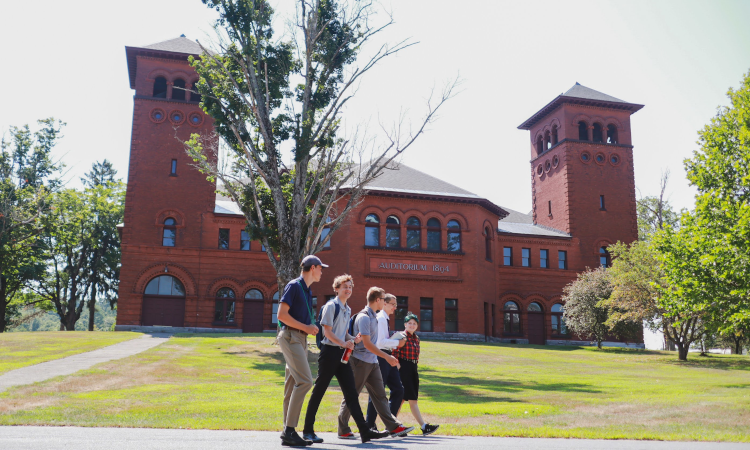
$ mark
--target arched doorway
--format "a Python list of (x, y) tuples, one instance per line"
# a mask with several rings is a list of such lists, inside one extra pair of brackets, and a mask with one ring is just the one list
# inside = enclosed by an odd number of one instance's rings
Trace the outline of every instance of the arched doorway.
[(264, 303), (263, 294), (257, 289), (250, 289), (245, 295), (244, 299), (243, 314), (242, 329), (243, 333), (257, 333), (263, 331), (263, 317)]
[(185, 289), (182, 283), (176, 278), (169, 275), (162, 275), (154, 278), (148, 283), (144, 291), (142, 313), (142, 324), (145, 326), (161, 326), (184, 327), (185, 305)]
[(544, 320), (544, 315), (543, 310), (540, 304), (536, 302), (531, 302), (527, 308), (528, 326), (528, 338), (530, 344), (541, 345), (545, 345)]

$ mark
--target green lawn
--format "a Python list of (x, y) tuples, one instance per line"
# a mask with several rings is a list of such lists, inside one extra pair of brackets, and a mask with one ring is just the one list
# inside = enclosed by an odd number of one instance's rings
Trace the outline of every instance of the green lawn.
[[(626, 350), (461, 343), (422, 342), (420, 406), (428, 421), (442, 425), (438, 434), (582, 438), (750, 441), (750, 359), (742, 356), (712, 356), (707, 358), (691, 354), (689, 363), (679, 363), (674, 353)], [(100, 365), (82, 373), (26, 387), (19, 387), (0, 394), (0, 425), (57, 425), (280, 430), (284, 368), (282, 356), (268, 335), (218, 336), (176, 336), (167, 343), (136, 356)], [(316, 431), (335, 431), (335, 417), (341, 397), (340, 391), (331, 389), (321, 404)], [(401, 419), (408, 424), (415, 424), (409, 413), (402, 413)]]
[(140, 334), (129, 332), (93, 332), (81, 331), (65, 332), (55, 331), (53, 332), (28, 332), (0, 333), (0, 374), (19, 368), (65, 357), (97, 349), (141, 336)]

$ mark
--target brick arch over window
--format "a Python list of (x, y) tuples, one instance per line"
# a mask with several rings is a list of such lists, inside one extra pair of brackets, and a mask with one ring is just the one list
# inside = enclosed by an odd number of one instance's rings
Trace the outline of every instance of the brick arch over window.
[(249, 290), (254, 289), (259, 290), (263, 294), (263, 298), (267, 300), (271, 298), (274, 293), (278, 290), (275, 283), (268, 284), (262, 281), (258, 280), (247, 280), (241, 283), (241, 289), (242, 290), (238, 291), (238, 296), (244, 297), (244, 296)]
[[(186, 269), (178, 265), (171, 263), (157, 263), (146, 268), (140, 273), (134, 286), (133, 293), (142, 294), (145, 290), (147, 283), (157, 276), (162, 275), (169, 275), (178, 279), (184, 285), (186, 297), (197, 296), (197, 289), (195, 280), (191, 273)], [(167, 272), (164, 271), (166, 266)]]
[(365, 223), (366, 218), (369, 214), (373, 214), (377, 215), (380, 219), (381, 224), (384, 224), (386, 216), (383, 209), (376, 206), (369, 206), (360, 211), (357, 221), (361, 223)]
[(449, 213), (444, 216), (444, 226), (451, 220), (456, 220), (460, 224), (461, 228), (461, 232), (466, 232), (470, 231), (469, 227), (469, 223), (467, 219), (459, 213), (452, 212), (454, 213)]
[(598, 257), (599, 253), (599, 249), (602, 247), (608, 247), (612, 244), (611, 240), (604, 238), (600, 238), (595, 241), (595, 244), (592, 249), (592, 253), (596, 254)]
[(591, 126), (592, 122), (592, 118), (589, 116), (584, 114), (580, 114), (576, 116), (573, 118), (571, 125), (578, 127), (579, 122), (583, 121), (584, 122), (585, 122), (587, 126)]
[(541, 295), (537, 294), (531, 294), (525, 298), (522, 304), (525, 312), (531, 303), (538, 303), (541, 307), (543, 312), (549, 312), (549, 307), (547, 298)]
[(175, 228), (185, 228), (185, 217), (183, 213), (177, 209), (171, 208), (169, 209), (164, 209), (158, 212), (156, 216), (154, 225), (159, 228), (164, 227), (164, 221), (168, 218), (172, 218), (176, 220)]
[(605, 121), (602, 123), (606, 123), (607, 125), (611, 124), (615, 125), (619, 132), (623, 130), (623, 126), (621, 122), (617, 119), (613, 117), (607, 117), (606, 119), (602, 119)]
[(147, 76), (146, 80), (152, 83), (154, 82), (157, 77), (162, 77), (166, 79), (167, 81), (171, 81), (172, 76), (169, 71), (168, 71), (164, 69), (155, 69)]
[(222, 288), (229, 288), (233, 290), (237, 298), (240, 298), (240, 296), (244, 296), (245, 291), (241, 291), (241, 283), (234, 278), (230, 277), (222, 277), (214, 280), (210, 283), (205, 295), (211, 298), (215, 297), (218, 291)]
[(496, 236), (496, 228), (493, 227), (493, 224), (489, 221), (487, 220), (486, 219), (482, 225), (482, 230), (489, 229), (490, 233), (490, 240), (494, 240)]

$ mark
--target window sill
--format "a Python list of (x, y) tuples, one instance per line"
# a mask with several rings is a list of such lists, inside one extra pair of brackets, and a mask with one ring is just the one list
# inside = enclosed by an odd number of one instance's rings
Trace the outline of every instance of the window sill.
[(169, 174), (170, 177), (177, 177), (177, 174)]
[(362, 247), (366, 250), (375, 250), (396, 251), (416, 253), (433, 254), (456, 255), (465, 255), (465, 253), (461, 251), (457, 252), (442, 250), (434, 250), (418, 248), (396, 247), (369, 246), (368, 246), (366, 245)]
[(240, 326), (235, 322), (212, 322), (212, 326), (220, 326), (237, 328)]

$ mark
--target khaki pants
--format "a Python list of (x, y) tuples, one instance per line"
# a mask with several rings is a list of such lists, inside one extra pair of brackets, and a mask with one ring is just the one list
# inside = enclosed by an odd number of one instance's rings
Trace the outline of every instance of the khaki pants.
[(293, 330), (284, 329), (279, 332), (278, 339), (281, 350), (286, 362), (283, 409), (284, 427), (297, 427), (303, 404), (306, 395), (313, 386), (313, 380), (307, 356), (307, 335)]
[[(354, 374), (355, 386), (357, 394), (361, 393), (362, 389), (366, 386), (368, 392), (378, 414), (389, 432), (403, 425), (391, 413), (383, 382), (381, 371), (378, 363), (366, 363), (352, 356), (349, 361)], [(342, 401), (338, 417), (338, 432), (340, 436), (352, 432), (348, 424), (350, 417), (350, 412), (346, 405), (345, 401)]]

